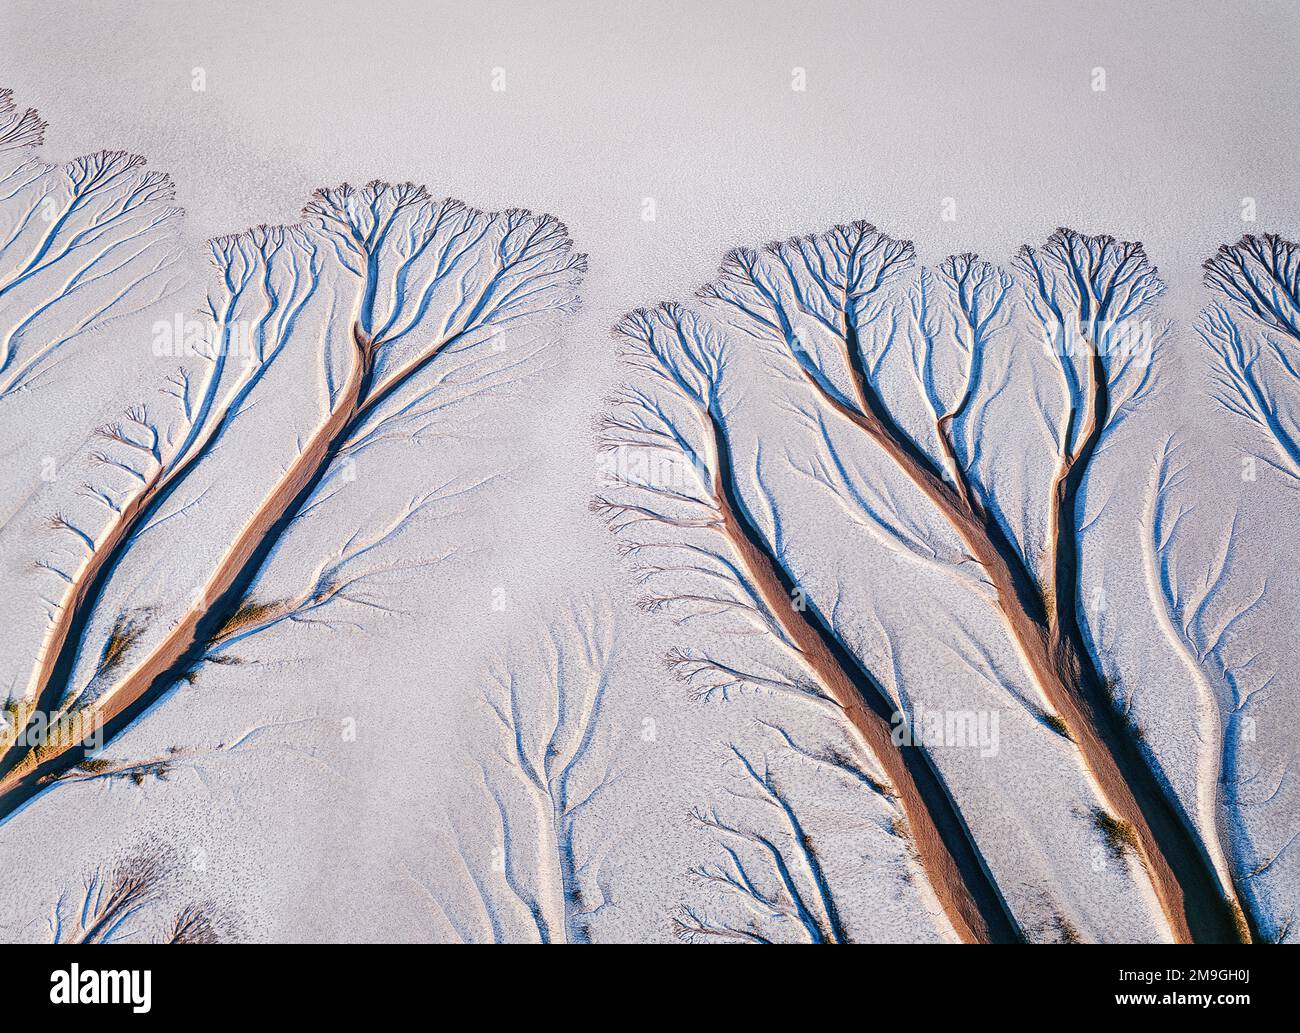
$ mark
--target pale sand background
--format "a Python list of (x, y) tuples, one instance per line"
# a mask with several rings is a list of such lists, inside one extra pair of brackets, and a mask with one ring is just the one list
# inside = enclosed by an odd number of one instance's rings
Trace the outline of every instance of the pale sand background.
[[(967, 249), (998, 259), (1060, 225), (1142, 239), (1176, 291), (1197, 283), (1197, 264), (1216, 246), (1254, 228), (1296, 234), (1295, 158), (1300, 152), (1300, 120), (1294, 117), (1300, 8), (1284, 0), (1243, 3), (564, 3), (118, 2), (51, 4), (5, 1), (1, 48), (4, 83), (48, 118), (47, 155), (70, 155), (109, 145), (138, 151), (175, 175), (194, 236), (237, 231), (254, 222), (292, 220), (310, 188), (346, 179), (414, 179), (482, 206), (523, 205), (557, 212), (594, 259), (587, 295), (604, 312), (690, 288), (709, 276), (724, 248), (866, 217), (891, 233), (915, 238), (924, 260)], [(1258, 201), (1258, 223), (1243, 227), (1239, 204), (1246, 195)], [(957, 200), (957, 222), (940, 221), (942, 198)], [(1092, 68), (1106, 68), (1107, 92), (1091, 91)], [(795, 66), (807, 69), (807, 92), (790, 89)], [(207, 91), (190, 90), (194, 67), (206, 69)], [(658, 202), (655, 223), (640, 219), (645, 196)], [(493, 68), (505, 69), (507, 91), (491, 90)]]

